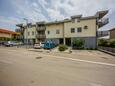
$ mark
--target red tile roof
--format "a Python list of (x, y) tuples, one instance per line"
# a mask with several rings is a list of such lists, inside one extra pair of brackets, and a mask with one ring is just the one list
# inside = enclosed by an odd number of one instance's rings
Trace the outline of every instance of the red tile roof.
[(4, 29), (0, 29), (0, 33), (4, 33), (13, 34), (18, 34), (16, 32)]

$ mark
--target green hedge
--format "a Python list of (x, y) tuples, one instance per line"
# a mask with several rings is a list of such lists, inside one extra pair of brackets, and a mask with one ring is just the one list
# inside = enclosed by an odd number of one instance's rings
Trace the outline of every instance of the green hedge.
[(101, 39), (98, 41), (98, 45), (101, 46), (108, 46), (108, 41), (103, 39)]
[(115, 40), (110, 40), (100, 39), (98, 42), (98, 46), (109, 47), (115, 48)]
[(58, 50), (60, 51), (64, 51), (69, 48), (65, 45), (61, 44), (61, 46), (60, 44)]
[(113, 40), (109, 42), (110, 47), (111, 47), (115, 48), (115, 40)]

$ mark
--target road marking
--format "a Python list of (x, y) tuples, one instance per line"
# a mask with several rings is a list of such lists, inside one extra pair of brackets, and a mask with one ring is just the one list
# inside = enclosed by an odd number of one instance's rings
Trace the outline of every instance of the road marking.
[(75, 59), (71, 58), (59, 57), (55, 57), (57, 58), (61, 58), (70, 60), (75, 61), (77, 61), (89, 63), (98, 64), (102, 65), (113, 66), (115, 67), (115, 64), (105, 63), (101, 62), (97, 62), (85, 60)]
[(115, 67), (115, 64), (108, 63), (98, 62), (86, 60), (76, 59), (65, 57), (59, 56), (47, 55), (42, 54), (40, 55), (49, 56), (53, 56), (51, 57), (59, 58), (67, 60), (77, 61), (82, 62), (95, 64), (102, 65), (111, 66)]
[(89, 84), (92, 86), (101, 86), (103, 85), (92, 83)]

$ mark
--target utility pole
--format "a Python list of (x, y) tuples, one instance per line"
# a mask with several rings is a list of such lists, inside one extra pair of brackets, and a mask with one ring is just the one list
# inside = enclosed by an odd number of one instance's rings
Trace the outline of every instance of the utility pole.
[(26, 18), (24, 18), (22, 19), (26, 21), (26, 47), (27, 49), (28, 39), (28, 28), (27, 30), (28, 26), (27, 28), (28, 23), (28, 19)]

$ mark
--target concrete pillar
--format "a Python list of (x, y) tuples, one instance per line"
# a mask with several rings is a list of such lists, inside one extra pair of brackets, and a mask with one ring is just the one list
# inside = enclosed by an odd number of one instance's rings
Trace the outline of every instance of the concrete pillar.
[(64, 37), (63, 39), (63, 44), (65, 45), (66, 44), (65, 39)]

